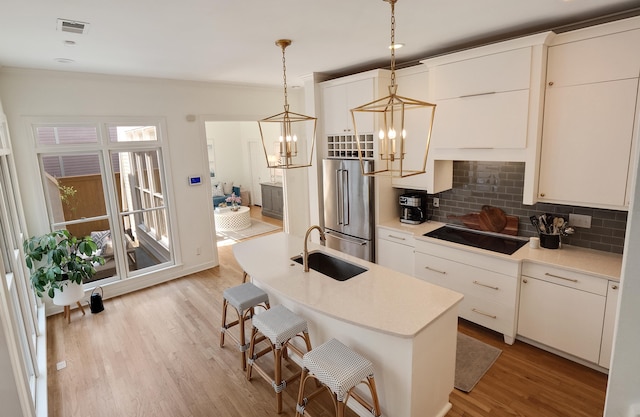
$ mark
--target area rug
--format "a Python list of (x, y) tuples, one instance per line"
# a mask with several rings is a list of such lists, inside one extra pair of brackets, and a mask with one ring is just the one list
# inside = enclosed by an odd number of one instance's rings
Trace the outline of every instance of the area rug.
[(251, 219), (251, 226), (245, 229), (237, 231), (217, 231), (218, 241), (226, 239), (237, 241), (249, 238), (255, 236), (283, 229), (281, 227), (275, 226), (268, 223), (253, 219)]
[(494, 363), (502, 352), (501, 350), (462, 333), (458, 333), (457, 342), (456, 363), (454, 387), (464, 392), (470, 392), (482, 377)]

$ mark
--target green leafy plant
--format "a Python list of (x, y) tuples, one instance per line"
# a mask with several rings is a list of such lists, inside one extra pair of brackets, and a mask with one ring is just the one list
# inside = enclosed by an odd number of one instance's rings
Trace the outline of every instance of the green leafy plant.
[(96, 272), (94, 265), (96, 263), (101, 265), (105, 263), (104, 258), (96, 255), (97, 247), (96, 243), (88, 236), (81, 238), (74, 237), (66, 230), (58, 230), (41, 236), (35, 236), (25, 240), (23, 244), (26, 257), (25, 261), (31, 272), (30, 279), (33, 287), (38, 297), (42, 297), (45, 292), (53, 299), (55, 288), (64, 292), (64, 280), (68, 280), (80, 285), (84, 279), (90, 279)]

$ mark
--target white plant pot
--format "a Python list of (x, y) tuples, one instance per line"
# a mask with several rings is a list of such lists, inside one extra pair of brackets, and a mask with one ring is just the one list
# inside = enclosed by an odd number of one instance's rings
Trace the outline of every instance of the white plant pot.
[(53, 304), (61, 306), (73, 305), (84, 297), (84, 292), (82, 284), (78, 284), (68, 280), (61, 282), (62, 291), (54, 288), (54, 296), (52, 300)]

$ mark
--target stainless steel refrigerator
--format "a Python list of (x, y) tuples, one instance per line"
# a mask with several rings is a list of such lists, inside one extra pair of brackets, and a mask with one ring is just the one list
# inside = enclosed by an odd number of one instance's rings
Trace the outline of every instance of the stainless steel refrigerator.
[[(369, 261), (374, 262), (374, 232), (375, 228), (374, 205), (374, 181), (373, 177), (362, 175), (359, 160), (323, 159), (323, 168), (324, 216), (326, 239), (326, 246)], [(373, 161), (365, 161), (365, 168), (366, 172), (373, 171)]]

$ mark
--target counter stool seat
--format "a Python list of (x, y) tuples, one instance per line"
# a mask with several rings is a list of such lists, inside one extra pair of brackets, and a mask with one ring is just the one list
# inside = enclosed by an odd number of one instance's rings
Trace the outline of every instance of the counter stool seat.
[[(302, 358), (304, 354), (299, 348), (290, 342), (296, 337), (302, 338), (305, 344), (307, 352), (311, 351), (311, 344), (309, 339), (307, 322), (303, 319), (282, 305), (278, 305), (254, 317), (252, 321), (253, 328), (250, 342), (249, 357), (247, 364), (247, 380), (251, 380), (252, 372), (254, 368), (264, 379), (270, 382), (276, 394), (277, 412), (282, 413), (282, 392), (286, 387), (288, 383), (298, 378), (302, 372), (297, 372), (286, 380), (282, 378), (282, 358), (287, 356), (287, 348)], [(274, 376), (270, 376), (255, 360), (270, 352), (274, 355)], [(261, 340), (260, 334), (263, 340), (268, 340), (270, 345), (259, 352), (255, 353), (256, 346)]]
[[(228, 334), (237, 344), (240, 352), (242, 369), (246, 370), (246, 352), (249, 346), (246, 342), (245, 331), (245, 321), (254, 317), (256, 307), (261, 307), (267, 310), (270, 308), (268, 294), (264, 291), (251, 283), (247, 282), (234, 287), (228, 288), (223, 291), (222, 321), (220, 339), (220, 347), (224, 347), (225, 335), (227, 330), (237, 325), (239, 326), (239, 338), (230, 333)], [(227, 309), (230, 304), (237, 313), (237, 320), (227, 323)]]
[[(367, 359), (357, 353), (336, 339), (332, 339), (309, 352), (303, 356), (303, 369), (301, 377), (296, 416), (304, 416), (307, 402), (326, 388), (332, 393), (337, 416), (342, 417), (344, 414), (348, 398), (352, 397), (371, 412), (375, 416), (380, 416), (380, 408), (375, 385), (373, 364)], [(306, 383), (309, 378), (314, 378), (324, 386), (305, 398), (304, 391)], [(366, 384), (369, 388), (373, 404), (363, 398), (352, 389), (361, 383)]]

